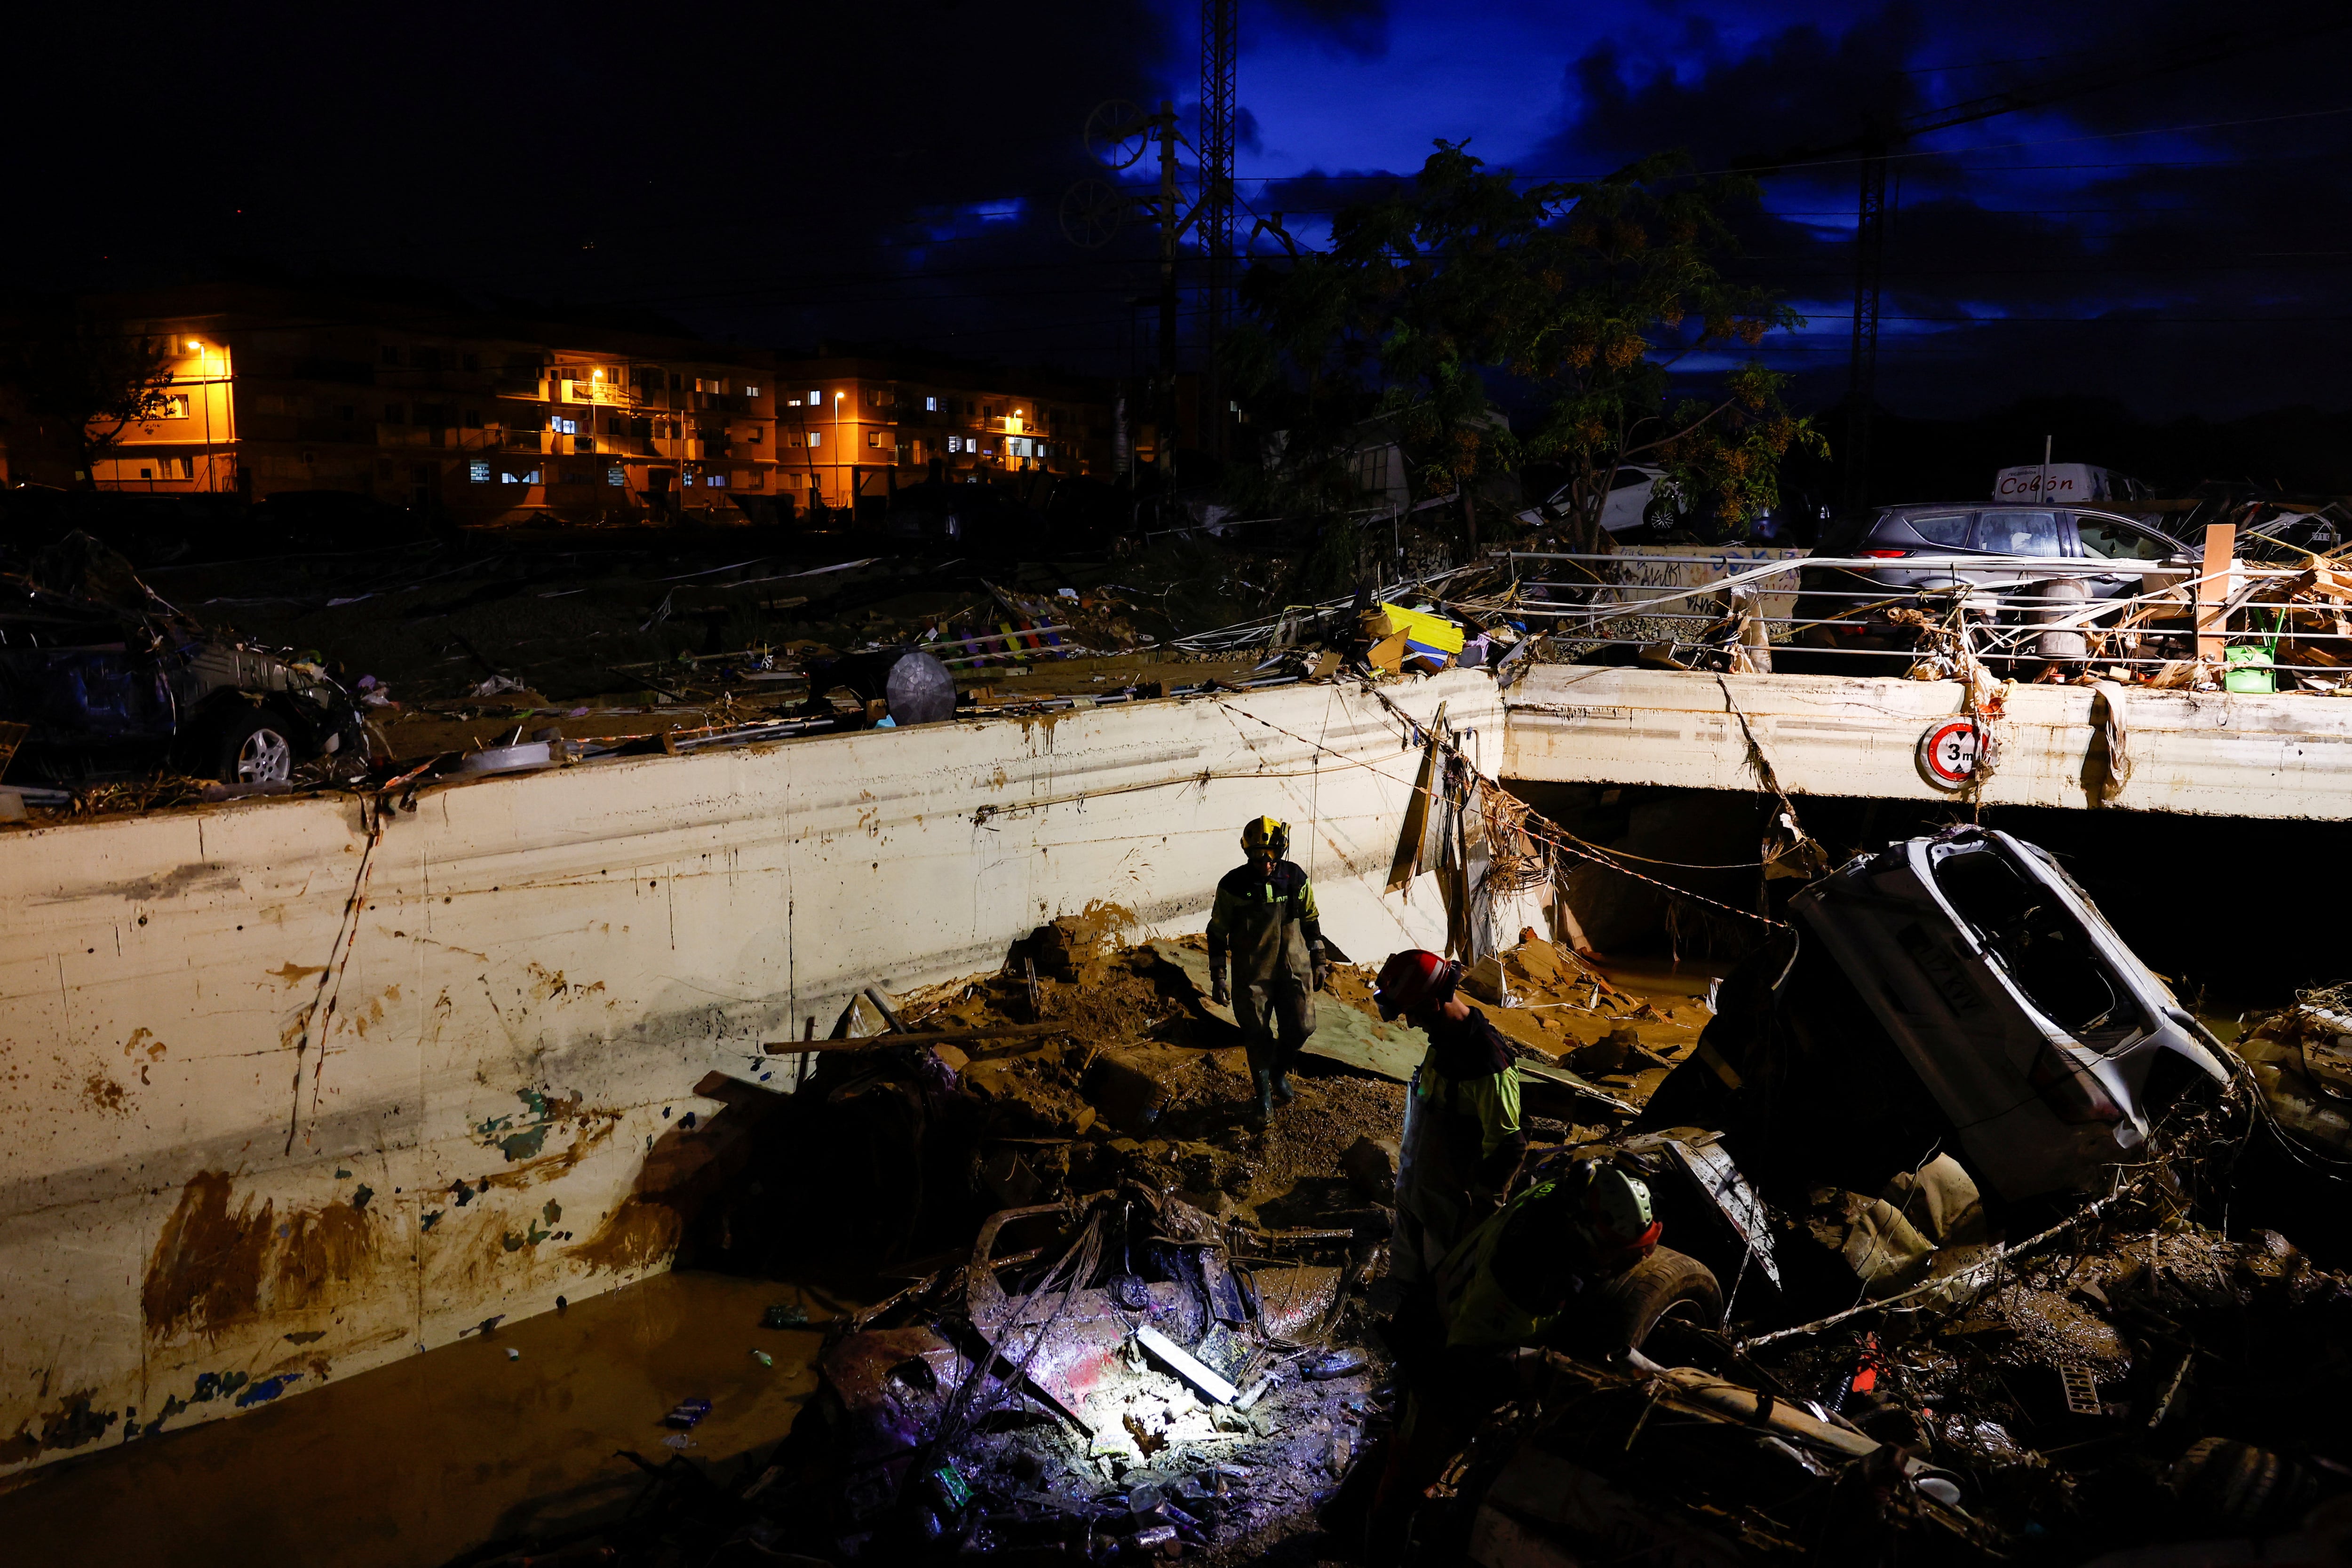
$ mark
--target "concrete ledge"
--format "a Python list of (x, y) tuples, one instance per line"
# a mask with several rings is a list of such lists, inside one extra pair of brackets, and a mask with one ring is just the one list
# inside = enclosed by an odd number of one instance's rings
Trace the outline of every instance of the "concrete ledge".
[[(1444, 914), (1433, 886), (1383, 889), (1419, 761), (1408, 722), (1360, 687), (1332, 685), (774, 743), (723, 752), (603, 763), (433, 789), (380, 818), (353, 800), (237, 802), (0, 834), (0, 1472), (245, 1408), (667, 1267), (682, 1218), (662, 1196), (700, 1160), (728, 1103), (696, 1092), (717, 1071), (755, 1094), (790, 1090), (798, 1057), (764, 1055), (761, 1043), (825, 1030), (856, 985), (908, 987), (992, 967), (1035, 924), (1098, 902), (1131, 911), (1146, 934), (1198, 930), (1249, 817), (1286, 817), (1335, 937), (1359, 957), (1444, 940)], [(1482, 770), (1500, 767), (1505, 724), (1494, 681), (1466, 671), (1391, 688), (1392, 701), (1422, 723), (1444, 702)]]
[[(1919, 742), (1935, 723), (1961, 714), (1959, 684), (1809, 675), (1742, 675), (1596, 666), (1547, 666), (1532, 672), (1509, 690), (1505, 774), (1517, 779), (1743, 790), (1758, 787), (1740, 727), (1728, 705), (1735, 700), (1790, 793), (1914, 800), (1953, 799), (1929, 782), (1919, 763)], [(2094, 733), (2094, 694), (2085, 687), (2012, 685), (1997, 729), (2000, 756), (1979, 797), (1984, 803), (2327, 821), (2352, 819), (2352, 701), (2307, 694), (2250, 695), (2127, 690), (2125, 706), (2131, 777), (2117, 799), (2101, 808), (2086, 769)]]

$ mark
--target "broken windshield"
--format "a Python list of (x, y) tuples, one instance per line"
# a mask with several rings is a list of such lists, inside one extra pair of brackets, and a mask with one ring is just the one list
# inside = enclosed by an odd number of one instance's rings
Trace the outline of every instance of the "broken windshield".
[(2037, 1009), (2064, 1030), (2087, 1043), (2106, 1047), (2119, 1042), (2137, 1021), (2084, 929), (2050, 888), (2022, 873), (1989, 846), (1954, 851), (1936, 860), (1933, 870), (1939, 888)]

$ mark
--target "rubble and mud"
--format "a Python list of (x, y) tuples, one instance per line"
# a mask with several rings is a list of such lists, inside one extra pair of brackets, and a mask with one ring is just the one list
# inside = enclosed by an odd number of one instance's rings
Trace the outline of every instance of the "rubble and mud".
[[(1860, 1079), (1812, 1113), (1896, 1124), (1934, 1113), (1933, 1094), (1894, 1100), (1902, 1059), (1854, 1032), (1856, 998), (1768, 936), (1721, 988), (1722, 1010), (1637, 994), (1597, 961), (1529, 931), (1470, 968), (1465, 986), (1523, 1057), (1532, 1141), (1522, 1186), (1578, 1159), (1612, 1162), (1649, 1184), (1668, 1242), (1720, 1281), (1721, 1314), (1668, 1312), (1630, 1352), (1544, 1340), (1507, 1362), (1507, 1396), (1465, 1437), (1393, 1538), (1365, 1534), (1364, 1501), (1381, 1483), (1412, 1400), (1397, 1293), (1384, 1276), (1406, 1087), (1343, 1052), (1303, 1063), (1297, 1103), (1252, 1131), (1239, 1038), (1198, 986), (1198, 939), (1147, 939), (1126, 912), (1104, 904), (1038, 929), (994, 974), (898, 998), (869, 991), (809, 1053), (814, 1072), (721, 1202), (726, 1265), (768, 1274), (879, 1249), (898, 1287), (828, 1331), (816, 1395), (767, 1460), (727, 1477), (669, 1458), (629, 1521), (567, 1544), (613, 1562), (1341, 1562), (1475, 1563), (1496, 1568), (1586, 1561), (2126, 1563), (2326, 1561), (2352, 1532), (2352, 1461), (2334, 1413), (2352, 1388), (2352, 1281), (2340, 1217), (2301, 1241), (2242, 1218), (2254, 1182), (2339, 1180), (2327, 1116), (2352, 1017), (2330, 990), (2203, 1044), (2226, 1069), (2152, 1076), (2100, 1128), (2113, 1154), (2054, 1187), (2011, 1186), (1948, 1125), (1874, 1180), (1886, 1124), (1837, 1147), (1690, 1082), (1802, 1092), (1789, 1051)], [(2089, 904), (2014, 925), (1974, 985), (2018, 973), (2047, 999), (2064, 977), (2019, 956), (2019, 941), (2063, 942), (2051, 919), (2100, 920)], [(1369, 967), (1339, 964), (1325, 1010), (1370, 1014)], [(2083, 1089), (2027, 1076), (2064, 1127)], [(2027, 854), (1948, 834), (1937, 856)], [(2140, 982), (2105, 953), (2109, 981)]]

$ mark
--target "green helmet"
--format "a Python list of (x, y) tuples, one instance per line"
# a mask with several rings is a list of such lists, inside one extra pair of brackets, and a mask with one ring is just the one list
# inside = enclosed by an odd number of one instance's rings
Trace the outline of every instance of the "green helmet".
[(1605, 1160), (1580, 1160), (1564, 1185), (1575, 1201), (1575, 1228), (1600, 1255), (1645, 1254), (1656, 1242), (1663, 1228), (1654, 1216), (1650, 1193), (1645, 1182)]

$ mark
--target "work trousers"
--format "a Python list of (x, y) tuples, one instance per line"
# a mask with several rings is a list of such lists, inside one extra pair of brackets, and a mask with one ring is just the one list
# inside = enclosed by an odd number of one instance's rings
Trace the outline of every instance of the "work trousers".
[(1244, 1038), (1248, 1061), (1253, 1071), (1285, 1071), (1316, 1026), (1315, 999), (1306, 981), (1280, 973), (1265, 981), (1235, 986), (1233, 1009)]

